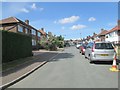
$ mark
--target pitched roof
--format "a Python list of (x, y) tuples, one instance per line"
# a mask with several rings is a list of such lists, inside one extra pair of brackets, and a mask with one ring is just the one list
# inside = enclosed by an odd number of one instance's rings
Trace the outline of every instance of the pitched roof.
[(104, 30), (100, 32), (97, 36), (106, 35), (108, 31), (106, 30)]
[(38, 30), (40, 31), (42, 35), (46, 35), (46, 31), (45, 33), (44, 30)]
[(109, 30), (107, 34), (112, 32), (120, 30), (120, 25), (118, 26), (116, 26), (110, 30)]
[(7, 18), (0, 20), (0, 24), (4, 24), (11, 23), (16, 23), (20, 21), (16, 18), (14, 17), (10, 17), (8, 18)]
[(95, 34), (91, 37), (93, 38), (97, 36), (97, 34)]
[(36, 29), (30, 25), (28, 24), (27, 24), (19, 19), (15, 17), (8, 17), (8, 18), (0, 20), (0, 24), (6, 24), (15, 23), (19, 23), (19, 22), (23, 24), (36, 30), (38, 29)]

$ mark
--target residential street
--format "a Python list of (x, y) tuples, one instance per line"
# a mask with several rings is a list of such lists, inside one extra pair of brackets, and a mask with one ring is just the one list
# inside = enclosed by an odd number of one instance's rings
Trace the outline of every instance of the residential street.
[(10, 87), (8, 88), (118, 88), (118, 74), (117, 72), (113, 72), (109, 71), (109, 69), (111, 66), (111, 64), (107, 63), (108, 64), (102, 63), (94, 64), (90, 64), (88, 59), (86, 59), (83, 57), (85, 56), (80, 54), (78, 48), (77, 50), (75, 46), (70, 46), (72, 47), (68, 47), (64, 49), (66, 50), (57, 55), (54, 59), (43, 66), (22, 80), (18, 82)]

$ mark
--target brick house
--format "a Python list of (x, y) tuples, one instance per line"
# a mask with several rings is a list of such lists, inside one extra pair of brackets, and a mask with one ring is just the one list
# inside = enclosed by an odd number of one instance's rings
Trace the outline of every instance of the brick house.
[(96, 37), (96, 41), (105, 41), (105, 36), (108, 31), (103, 29), (101, 29), (101, 31)]
[(40, 28), (42, 29), (38, 30), (41, 34), (41, 39), (42, 37), (47, 38), (47, 34), (44, 30), (44, 28)]
[(33, 36), (32, 37), (32, 43), (33, 49), (37, 47), (38, 43), (38, 41), (39, 41), (41, 36), (41, 32), (30, 25), (29, 24), (29, 20), (25, 20), (25, 22), (24, 22), (19, 19), (15, 17), (11, 17), (4, 19), (0, 20), (0, 30), (6, 30), (12, 32), (24, 34)]

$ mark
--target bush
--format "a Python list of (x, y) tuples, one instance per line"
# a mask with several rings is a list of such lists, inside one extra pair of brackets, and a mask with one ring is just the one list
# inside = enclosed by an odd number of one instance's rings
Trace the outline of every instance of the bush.
[(17, 33), (16, 33), (5, 31), (1, 30), (3, 31), (1, 31), (0, 32), (2, 32), (2, 60), (3, 64), (5, 62), (9, 62), (20, 58), (24, 58), (27, 57), (32, 56), (32, 38), (29, 36)]
[(55, 43), (51, 43), (49, 46), (49, 50), (52, 51), (57, 51), (57, 45)]

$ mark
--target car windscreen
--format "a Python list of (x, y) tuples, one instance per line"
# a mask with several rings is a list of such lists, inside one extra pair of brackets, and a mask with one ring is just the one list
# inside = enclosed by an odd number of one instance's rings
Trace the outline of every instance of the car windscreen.
[(85, 48), (83, 49), (86, 49), (86, 45), (85, 44), (81, 45)]
[(95, 49), (114, 49), (111, 43), (96, 43), (95, 45)]

